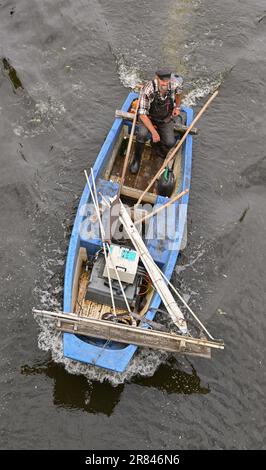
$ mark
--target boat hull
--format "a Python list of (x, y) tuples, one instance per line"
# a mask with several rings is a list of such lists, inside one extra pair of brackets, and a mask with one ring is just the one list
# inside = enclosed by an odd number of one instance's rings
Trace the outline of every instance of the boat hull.
[[(137, 349), (137, 346), (95, 339), (85, 339), (71, 333), (63, 333), (63, 342), (64, 356), (75, 360), (107, 369), (120, 373), (124, 372)], [(84, 207), (88, 202), (91, 195), (87, 184), (81, 197), (70, 240), (65, 270), (64, 291), (64, 312), (69, 313), (74, 311), (76, 283), (75, 278), (80, 252), (82, 246), (81, 227), (84, 220)], [(151, 254), (169, 280), (172, 276), (186, 228), (189, 192), (174, 204), (179, 213), (178, 222), (174, 228), (175, 238), (167, 241), (170, 243), (159, 243), (155, 240), (147, 240), (146, 244)], [(122, 118), (116, 118), (93, 166), (93, 170), (96, 180), (101, 177), (122, 129), (123, 123)], [(182, 191), (190, 187), (192, 159), (192, 136), (188, 135), (183, 147), (182, 156), (182, 178), (179, 185), (178, 191)], [(158, 294), (154, 293), (145, 317), (152, 321), (160, 305), (161, 300)], [(130, 93), (124, 103), (122, 109), (124, 111), (129, 111), (133, 99), (138, 96), (134, 93)], [(182, 108), (186, 115), (186, 124), (187, 126), (193, 121), (193, 111), (189, 108)], [(158, 204), (163, 203), (169, 199), (158, 196), (156, 202)]]

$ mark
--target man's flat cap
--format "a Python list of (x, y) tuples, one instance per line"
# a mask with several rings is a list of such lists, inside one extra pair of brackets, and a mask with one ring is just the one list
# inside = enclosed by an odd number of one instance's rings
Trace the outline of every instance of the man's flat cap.
[(173, 69), (169, 67), (165, 67), (161, 68), (160, 67), (157, 71), (156, 69), (156, 74), (160, 79), (169, 78), (170, 78), (171, 74), (174, 73)]

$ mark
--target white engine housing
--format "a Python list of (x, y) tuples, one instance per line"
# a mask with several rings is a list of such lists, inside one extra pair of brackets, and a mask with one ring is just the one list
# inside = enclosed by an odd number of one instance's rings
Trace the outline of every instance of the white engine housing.
[(139, 259), (139, 255), (135, 250), (117, 245), (111, 245), (110, 247), (112, 263), (110, 257), (110, 253), (108, 253), (106, 266), (105, 266), (103, 274), (104, 277), (108, 277), (107, 270), (107, 266), (108, 266), (111, 278), (117, 280), (116, 272), (113, 265), (116, 267), (120, 280), (128, 284), (133, 284), (136, 274), (138, 266)]

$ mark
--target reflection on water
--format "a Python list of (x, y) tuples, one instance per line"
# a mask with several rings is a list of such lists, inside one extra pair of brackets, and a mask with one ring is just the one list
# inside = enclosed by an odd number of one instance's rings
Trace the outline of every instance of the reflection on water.
[(114, 387), (108, 382), (101, 384), (97, 382), (88, 382), (85, 377), (70, 374), (65, 370), (64, 366), (59, 365), (50, 360), (36, 363), (34, 366), (25, 365), (21, 367), (21, 373), (27, 375), (44, 374), (48, 377), (54, 379), (54, 404), (59, 407), (84, 410), (90, 413), (102, 413), (110, 416), (119, 400), (124, 384)]
[[(90, 413), (101, 413), (110, 416), (119, 402), (121, 393), (122, 393), (125, 385), (121, 384), (115, 387), (111, 385), (108, 381), (101, 383), (94, 381), (88, 382), (86, 378), (82, 376), (72, 375), (67, 372), (64, 367), (57, 364), (50, 360), (38, 362), (32, 366), (25, 365), (20, 368), (23, 375), (29, 375), (44, 374), (48, 377), (54, 380), (54, 405), (61, 407), (84, 410)], [(166, 364), (161, 365), (152, 377), (140, 377), (136, 376), (132, 381), (132, 383), (145, 387), (155, 388), (160, 391), (164, 391), (168, 393), (185, 394), (206, 394), (210, 392), (209, 386), (202, 386), (200, 380), (193, 366), (189, 364), (192, 373), (187, 372), (177, 369), (177, 364), (175, 358), (171, 357)]]
[(157, 370), (153, 376), (148, 378), (143, 377), (133, 380), (134, 383), (148, 387), (153, 387), (159, 390), (166, 391), (167, 393), (188, 394), (192, 394), (196, 393), (201, 394), (206, 394), (210, 392), (209, 386), (203, 387), (194, 367), (190, 363), (190, 370), (192, 370), (192, 373), (186, 372), (177, 368), (175, 357), (171, 357), (167, 363), (161, 365)]

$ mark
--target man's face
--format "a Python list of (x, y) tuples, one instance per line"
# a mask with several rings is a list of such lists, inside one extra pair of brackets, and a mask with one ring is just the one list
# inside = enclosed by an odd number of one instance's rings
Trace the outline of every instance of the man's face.
[(168, 89), (169, 84), (170, 80), (170, 78), (161, 78), (157, 76), (158, 80), (159, 88), (162, 92), (166, 92)]

